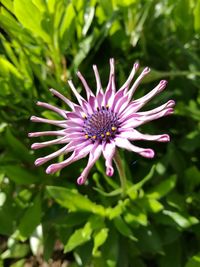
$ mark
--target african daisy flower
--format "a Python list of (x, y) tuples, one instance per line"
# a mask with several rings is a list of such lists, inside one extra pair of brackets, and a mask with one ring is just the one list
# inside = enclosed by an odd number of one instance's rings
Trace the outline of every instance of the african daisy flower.
[(114, 159), (117, 147), (129, 150), (147, 158), (154, 158), (154, 151), (151, 149), (138, 147), (129, 141), (143, 140), (163, 142), (167, 142), (171, 139), (168, 134), (154, 135), (143, 134), (134, 128), (148, 122), (173, 113), (173, 108), (175, 103), (172, 99), (160, 106), (151, 110), (138, 112), (144, 105), (156, 95), (166, 88), (167, 81), (161, 80), (157, 86), (144, 96), (136, 100), (132, 100), (133, 95), (141, 81), (151, 71), (147, 66), (131, 86), (132, 81), (135, 74), (139, 67), (139, 63), (135, 63), (126, 82), (116, 92), (115, 83), (114, 59), (110, 59), (110, 72), (108, 84), (105, 92), (103, 91), (98, 71), (96, 65), (93, 66), (96, 82), (96, 95), (92, 92), (82, 74), (79, 71), (77, 74), (86, 92), (87, 101), (78, 93), (71, 80), (68, 83), (79, 104), (74, 103), (54, 89), (50, 89), (51, 93), (65, 102), (71, 109), (71, 111), (67, 111), (44, 102), (37, 102), (37, 105), (46, 108), (55, 112), (62, 116), (64, 120), (51, 120), (34, 116), (31, 117), (31, 121), (52, 124), (61, 128), (60, 130), (29, 133), (29, 137), (48, 136), (58, 136), (54, 140), (33, 144), (31, 149), (37, 149), (49, 146), (55, 144), (65, 144), (62, 148), (52, 154), (39, 158), (35, 161), (35, 165), (38, 166), (43, 164), (62, 154), (66, 154), (72, 152), (70, 156), (61, 162), (52, 164), (46, 169), (46, 173), (50, 174), (60, 170), (74, 162), (89, 155), (89, 159), (87, 165), (77, 180), (77, 184), (84, 184), (91, 169), (102, 153), (105, 159), (106, 173), (108, 176), (112, 176), (114, 172), (112, 161)]

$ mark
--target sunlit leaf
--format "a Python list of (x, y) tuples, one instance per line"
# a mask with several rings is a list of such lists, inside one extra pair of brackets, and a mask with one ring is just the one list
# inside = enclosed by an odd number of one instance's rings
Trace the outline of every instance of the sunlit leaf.
[(78, 210), (92, 213), (97, 214), (104, 215), (104, 210), (103, 206), (97, 204), (92, 202), (86, 197), (85, 197), (77, 192), (66, 188), (52, 186), (48, 186), (47, 189), (49, 193), (55, 200), (57, 202), (62, 206), (72, 211), (76, 211)]
[(41, 196), (40, 194), (36, 196), (33, 201), (27, 209), (22, 217), (19, 225), (18, 228), (19, 233), (17, 233), (17, 234), (21, 240), (24, 240), (32, 234), (36, 227), (40, 222), (42, 214), (41, 213)]

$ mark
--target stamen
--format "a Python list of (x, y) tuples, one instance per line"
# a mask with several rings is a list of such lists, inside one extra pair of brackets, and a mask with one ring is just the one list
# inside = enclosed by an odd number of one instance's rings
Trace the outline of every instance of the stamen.
[(108, 141), (113, 138), (114, 138), (117, 130), (120, 125), (117, 114), (112, 111), (108, 109), (108, 105), (106, 105), (106, 109), (103, 105), (101, 108), (97, 107), (97, 111), (95, 111), (92, 115), (88, 115), (87, 120), (84, 121), (83, 130), (85, 134), (85, 138), (89, 138), (96, 142), (96, 140), (100, 141), (105, 140), (103, 141)]
[(85, 119), (87, 119), (87, 115), (84, 113), (83, 112), (82, 117)]
[(109, 109), (109, 105), (107, 103), (106, 107), (107, 111)]

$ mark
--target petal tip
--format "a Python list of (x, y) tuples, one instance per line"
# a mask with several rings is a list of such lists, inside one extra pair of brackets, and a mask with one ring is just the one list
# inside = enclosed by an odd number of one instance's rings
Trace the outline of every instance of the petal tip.
[(34, 149), (32, 150), (37, 149), (39, 148), (38, 143), (35, 143), (31, 145), (31, 149)]
[(78, 179), (77, 177), (77, 184), (79, 185), (83, 185), (85, 182), (83, 177), (81, 175)]
[(145, 67), (145, 69), (143, 71), (144, 74), (146, 74), (150, 72), (152, 70), (148, 67)]
[(36, 159), (34, 163), (36, 165), (34, 166), (38, 166), (42, 165), (44, 160), (42, 159), (44, 158), (40, 158)]
[(145, 149), (144, 151), (140, 152), (140, 155), (147, 158), (153, 158), (155, 156), (155, 152), (151, 149)]
[(50, 174), (53, 173), (53, 165), (50, 165), (46, 170), (46, 174)]
[(167, 104), (168, 109), (169, 108), (173, 108), (176, 104), (177, 103), (173, 100), (169, 100)]
[(36, 116), (31, 116), (30, 119), (32, 121), (34, 121), (36, 118)]
[(135, 62), (133, 66), (136, 71), (139, 67), (139, 63), (137, 62)]
[(108, 167), (106, 170), (106, 175), (110, 177), (113, 176), (114, 170), (112, 167)]
[(170, 136), (167, 134), (165, 134), (161, 136), (159, 140), (161, 142), (169, 142), (170, 140)]

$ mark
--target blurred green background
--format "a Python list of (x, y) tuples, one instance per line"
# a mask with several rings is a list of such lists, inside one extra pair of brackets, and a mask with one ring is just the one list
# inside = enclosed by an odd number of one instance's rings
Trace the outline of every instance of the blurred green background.
[[(0, 175), (0, 266), (20, 267), (25, 266), (55, 266), (118, 267), (200, 267), (200, 168), (199, 164), (200, 144), (200, 0), (109, 0), (0, 0), (0, 11)], [(126, 80), (134, 62), (139, 60), (141, 68), (148, 66), (153, 70), (135, 93), (136, 98), (148, 93), (162, 78), (169, 81), (167, 89), (149, 103), (146, 109), (155, 107), (173, 98), (176, 102), (175, 114), (141, 127), (142, 133), (169, 133), (172, 140), (169, 144), (159, 144), (144, 142), (143, 146), (151, 147), (156, 150), (156, 157), (152, 160), (145, 159), (126, 151), (120, 151), (126, 171), (128, 187), (125, 197), (121, 195), (120, 181), (117, 172), (112, 179), (105, 175), (104, 162), (100, 159), (90, 174), (88, 185), (78, 187), (75, 182), (86, 163), (86, 158), (72, 165), (55, 175), (46, 175), (44, 167), (34, 167), (34, 159), (57, 150), (56, 146), (32, 152), (30, 148), (32, 141), (27, 138), (28, 132), (56, 129), (48, 125), (35, 124), (29, 121), (31, 114), (55, 119), (55, 114), (35, 106), (35, 101), (40, 100), (68, 109), (57, 99), (53, 98), (48, 89), (53, 87), (75, 101), (66, 83), (67, 79), (72, 78), (79, 91), (83, 91), (75, 73), (78, 69), (83, 73), (92, 88), (95, 92), (95, 81), (91, 64), (97, 64), (104, 88), (107, 84), (109, 72), (109, 60), (112, 56), (116, 60), (116, 78), (118, 87)], [(40, 137), (37, 141), (47, 140)]]

